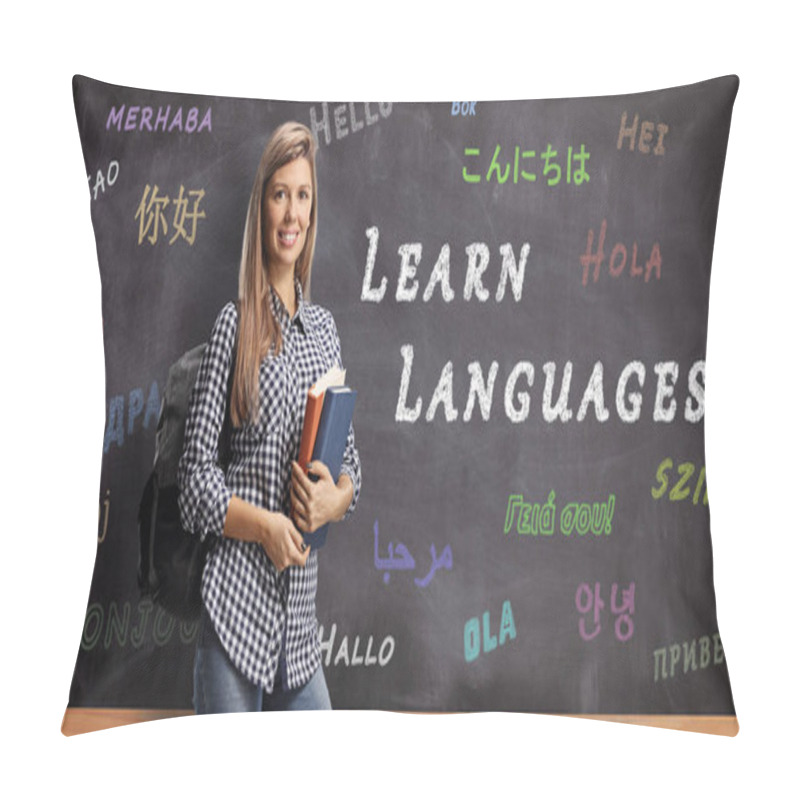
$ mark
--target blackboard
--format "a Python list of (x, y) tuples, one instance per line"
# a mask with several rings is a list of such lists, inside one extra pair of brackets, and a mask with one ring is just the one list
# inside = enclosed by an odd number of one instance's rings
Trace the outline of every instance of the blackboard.
[(421, 710), (490, 710), (638, 714), (733, 714), (733, 704), (716, 619), (703, 448), (703, 386), (709, 280), (717, 206), (736, 79), (732, 77), (672, 90), (620, 97), (515, 102), (411, 103), (291, 103), (195, 96), (126, 89), (76, 77), (74, 90), (101, 271), (107, 395), (96, 565), (70, 699), (71, 706), (189, 708), (195, 632), (141, 598), (136, 582), (138, 501), (152, 463), (156, 418), (168, 368), (184, 351), (206, 339), (220, 307), (236, 293), (243, 223), (255, 168), (271, 130), (289, 118), (308, 124), (318, 137), (319, 225), (310, 299), (333, 311), (350, 384), (359, 390), (354, 424), (364, 480), (356, 514), (332, 529), (321, 559), (317, 604), (326, 676), (334, 707)]

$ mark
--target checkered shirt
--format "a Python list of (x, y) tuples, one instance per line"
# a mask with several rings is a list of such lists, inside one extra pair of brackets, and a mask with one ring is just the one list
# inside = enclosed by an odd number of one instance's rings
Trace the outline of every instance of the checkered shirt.
[[(224, 472), (218, 464), (218, 443), (226, 405), (227, 384), (237, 323), (236, 305), (228, 303), (218, 315), (199, 369), (188, 412), (183, 453), (179, 465), (179, 508), (184, 528), (202, 536), (211, 535), (219, 538), (207, 559), (202, 582), (202, 598), (222, 644), (236, 667), (251, 681), (272, 692), (283, 643), (286, 665), (285, 686), (294, 689), (307, 683), (321, 663), (315, 601), (318, 569), (318, 550), (311, 551), (305, 567), (290, 566), (279, 575), (261, 545), (221, 536), (231, 495), (274, 512), (290, 513), (291, 461), (298, 458), (308, 388), (332, 366), (342, 367), (340, 343), (332, 314), (324, 308), (306, 302), (296, 280), (297, 311), (292, 320), (276, 292), (271, 288), (271, 304), (282, 329), (283, 347), (277, 358), (271, 351), (260, 366), (260, 419), (232, 430), (230, 463)], [(355, 491), (345, 518), (354, 510), (361, 487), (361, 467), (351, 424), (341, 471), (350, 477)]]

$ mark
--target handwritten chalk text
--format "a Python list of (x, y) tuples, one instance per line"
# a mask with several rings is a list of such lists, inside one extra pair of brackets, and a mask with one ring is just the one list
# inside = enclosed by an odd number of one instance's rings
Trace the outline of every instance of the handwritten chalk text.
[[(586, 287), (591, 267), (594, 266), (593, 283), (598, 282), (605, 256), (604, 246), (607, 228), (607, 221), (603, 219), (600, 229), (597, 250), (593, 253), (594, 233), (593, 229), (588, 230), (586, 250), (584, 254), (580, 256), (580, 262), (583, 268), (582, 285)], [(650, 249), (650, 255), (643, 267), (637, 264), (638, 250), (638, 244), (634, 241), (631, 246), (630, 267), (630, 275), (635, 278), (644, 275), (644, 282), (648, 282), (653, 274), (655, 280), (660, 280), (662, 263), (660, 246), (657, 240)], [(619, 278), (624, 272), (628, 263), (628, 250), (625, 244), (617, 242), (612, 249), (609, 257), (608, 268), (609, 275), (613, 278)]]
[[(482, 616), (482, 652), (485, 654), (497, 649), (499, 640), (499, 646), (503, 646), (507, 640), (512, 640), (516, 638), (517, 634), (511, 605), (509, 600), (505, 600), (502, 607), (500, 626), (498, 636), (492, 635), (491, 628), (490, 611), (485, 611)], [(477, 616), (467, 620), (464, 629), (464, 653), (466, 662), (469, 663), (477, 659), (481, 654), (481, 624)]]
[(119, 175), (119, 161), (113, 160), (109, 162), (105, 175), (101, 169), (97, 169), (93, 187), (92, 184), (92, 175), (87, 173), (87, 180), (90, 185), (93, 200), (97, 200), (99, 190), (105, 195), (106, 186), (110, 187), (114, 185)]
[(106, 538), (108, 530), (108, 524), (110, 508), (110, 490), (107, 489), (103, 498), (100, 503), (99, 509), (98, 530), (98, 544), (102, 544)]
[[(601, 583), (595, 582), (593, 590), (588, 583), (583, 583), (578, 586), (575, 596), (575, 605), (579, 614), (584, 615), (593, 611), (593, 621), (594, 629), (591, 633), (587, 629), (587, 620), (582, 615), (578, 624), (579, 634), (584, 641), (591, 641), (601, 632), (600, 613), (607, 605), (601, 598)], [(623, 642), (628, 641), (634, 634), (634, 625), (632, 619), (635, 609), (634, 597), (635, 593), (635, 583), (631, 582), (627, 589), (621, 589), (622, 602), (617, 604), (618, 583), (613, 583), (610, 597), (611, 613), (618, 616), (615, 622), (615, 635), (618, 641)]]
[[(416, 561), (403, 542), (388, 542), (388, 557), (381, 557), (379, 550), (379, 527), (377, 518), (374, 524), (374, 562), (375, 568), (383, 573), (383, 582), (388, 585), (393, 571), (416, 570)], [(452, 570), (453, 564), (452, 551), (450, 545), (445, 545), (441, 552), (437, 555), (435, 543), (430, 545), (431, 565), (425, 577), (414, 577), (415, 584), (420, 587), (426, 587), (439, 569)]]
[(451, 116), (476, 116), (475, 105), (476, 107), (476, 101), (462, 102), (453, 101), (451, 107)]
[[(451, 423), (460, 418), (455, 403), (455, 386), (466, 398), (462, 420), (469, 423), (477, 406), (484, 422), (490, 420), (500, 363), (493, 361), (486, 373), (478, 360), (467, 365), (468, 376), (455, 383), (453, 361), (448, 361), (442, 368), (438, 382), (431, 395), (424, 418), (426, 422), (434, 422), (440, 405), (446, 422)], [(503, 410), (508, 420), (516, 425), (530, 418), (531, 390), (534, 384), (534, 364), (528, 361), (518, 361), (505, 379)], [(678, 378), (682, 373), (676, 361), (655, 363), (653, 370), (657, 377), (654, 390), (652, 418), (654, 422), (672, 423), (677, 415), (678, 402), (674, 396)], [(570, 393), (573, 364), (569, 360), (563, 367), (561, 386), (557, 402), (553, 404), (556, 364), (551, 361), (543, 365), (546, 378), (542, 396), (542, 418), (551, 425), (556, 419), (566, 423), (574, 417), (570, 405)], [(641, 390), (646, 382), (646, 371), (642, 361), (631, 361), (623, 368), (616, 383), (616, 402), (614, 406), (620, 421), (631, 424), (640, 420), (644, 398), (641, 391), (629, 391), (630, 380), (635, 374)], [(409, 394), (412, 390), (412, 373), (414, 361), (414, 346), (405, 343), (400, 350), (403, 362), (394, 421), (414, 423), (421, 417), (423, 401), (419, 394), (409, 406)], [(611, 415), (605, 403), (605, 372), (603, 362), (597, 361), (588, 379), (575, 419), (582, 423), (592, 405), (595, 421), (606, 423)], [(697, 361), (689, 368), (683, 417), (687, 422), (696, 423), (702, 419), (704, 412), (704, 390), (699, 378), (704, 372), (704, 361)]]
[[(654, 682), (674, 677), (677, 671), (679, 673), (682, 665), (683, 674), (707, 668), (712, 665), (712, 651), (711, 647), (713, 639), (713, 665), (717, 666), (723, 664), (725, 660), (722, 644), (718, 633), (714, 633), (711, 637), (703, 636), (697, 639), (659, 648), (653, 651), (654, 665)], [(699, 667), (698, 664), (698, 648), (699, 650)], [(669, 673), (667, 666), (669, 660)]]
[[(484, 177), (481, 164), (475, 162), (481, 158), (481, 148), (467, 146), (464, 150), (464, 157), (470, 159), (470, 163), (462, 166), (462, 179), (466, 184), (479, 184), (484, 180), (489, 184), (493, 179), (499, 184), (505, 184), (511, 176), (514, 184), (518, 184), (520, 180), (531, 183), (537, 181), (537, 173), (526, 169), (535, 170), (539, 161), (543, 161), (541, 175), (549, 187), (558, 185), (563, 181), (567, 184), (580, 185), (589, 181), (590, 177), (585, 165), (591, 156), (582, 143), (579, 150), (570, 145), (566, 149), (566, 158), (561, 147), (563, 167), (559, 162), (559, 151), (554, 149), (552, 144), (548, 143), (545, 150), (539, 153), (538, 160), (536, 150), (523, 149), (518, 145), (513, 146), (513, 173), (510, 158), (511, 147), (507, 147), (501, 158), (502, 145), (496, 144), (489, 165)], [(489, 157), (484, 151), (483, 163)]]
[(118, 108), (114, 105), (109, 112), (106, 124), (106, 131), (114, 128), (121, 132), (137, 131), (164, 132), (199, 133), (205, 129), (211, 132), (212, 128), (212, 116), (210, 106), (206, 111), (199, 123), (200, 113), (198, 107), (191, 107), (184, 113), (183, 107), (177, 106), (173, 112), (171, 105), (154, 107), (132, 105), (128, 106), (124, 104)]
[(126, 400), (125, 395), (116, 395), (111, 397), (109, 401), (106, 429), (104, 440), (104, 452), (108, 452), (112, 442), (120, 447), (124, 445), (126, 428), (128, 437), (134, 434), (134, 427), (148, 429), (152, 420), (157, 422), (160, 411), (160, 395), (157, 381), (153, 381), (148, 392), (146, 404), (144, 390), (140, 388), (133, 389), (127, 396), (127, 426), (124, 425)]
[[(364, 649), (360, 651), (361, 643), (361, 637), (357, 635), (353, 640), (352, 649), (349, 644), (347, 634), (341, 640), (333, 662), (334, 667), (339, 666), (340, 662), (349, 667), (358, 666), (370, 667), (376, 664), (383, 668), (393, 657), (395, 649), (395, 638), (389, 635), (385, 636), (375, 651), (374, 636), (365, 637)], [(330, 635), (326, 640), (324, 636), (324, 625), (320, 625), (319, 632), (320, 648), (326, 668), (331, 665), (331, 657), (335, 649), (337, 626), (334, 622), (331, 627)]]
[(121, 605), (113, 601), (106, 607), (96, 602), (90, 604), (87, 610), (81, 641), (81, 648), (88, 652), (99, 646), (106, 650), (115, 647), (122, 648), (131, 647), (138, 649), (147, 641), (161, 647), (169, 643), (177, 632), (180, 642), (189, 645), (196, 639), (199, 622), (190, 623), (181, 621), (147, 598), (139, 601), (135, 607), (127, 601)]
[[(690, 462), (684, 462), (677, 466), (677, 480), (669, 491), (668, 497), (670, 501), (677, 502), (685, 500), (691, 495), (693, 505), (697, 505), (701, 500), (701, 492), (705, 483), (706, 474), (705, 466), (701, 466), (695, 483), (690, 482), (697, 469), (696, 465)], [(670, 483), (670, 478), (669, 474), (674, 465), (672, 458), (666, 458), (659, 465), (656, 472), (656, 480), (660, 485), (651, 487), (651, 492), (653, 499), (657, 500), (665, 496)], [(702, 494), (702, 505), (708, 506), (708, 493), (706, 488)]]
[[(526, 242), (520, 247), (518, 260), (511, 244), (506, 242), (499, 247), (502, 261), (494, 299), (498, 303), (503, 300), (509, 283), (515, 302), (521, 301), (527, 259), (531, 246)], [(483, 283), (483, 276), (489, 266), (490, 256), (489, 247), (483, 243), (472, 243), (465, 248), (466, 264), (463, 291), (463, 300), (469, 302), (474, 297), (482, 304), (489, 299), (490, 293)], [(419, 282), (416, 276), (422, 257), (422, 243), (403, 243), (398, 249), (400, 264), (395, 295), (396, 302), (413, 302), (418, 298)], [(450, 253), (450, 243), (443, 243), (422, 296), (423, 302), (429, 302), (436, 291), (446, 303), (452, 302), (456, 295), (451, 286)], [(361, 301), (379, 303), (385, 298), (388, 279), (384, 274), (378, 286), (372, 285), (380, 231), (375, 225), (365, 231), (369, 241), (362, 286)]]
[[(172, 220), (173, 235), (167, 243), (171, 246), (178, 238), (182, 238), (191, 246), (195, 241), (198, 220), (205, 218), (205, 211), (199, 211), (199, 205), (205, 195), (205, 189), (187, 191), (189, 196), (185, 196), (185, 188), (181, 184), (178, 196), (171, 200), (167, 195), (159, 195), (159, 185), (151, 186), (147, 184), (134, 216), (139, 222), (138, 242), (140, 246), (145, 239), (152, 245), (156, 244), (161, 234), (166, 235), (168, 230), (166, 211), (171, 201), (175, 208)], [(192, 207), (189, 211), (189, 200), (192, 199)]]
[[(352, 103), (337, 105), (333, 108), (333, 124), (336, 140), (340, 140), (369, 126), (376, 124), (382, 118), (388, 118), (392, 110), (392, 103), (377, 103), (377, 113), (374, 109), (375, 103), (356, 104)], [(331, 116), (328, 102), (322, 102), (320, 111), (313, 105), (310, 110), (310, 128), (318, 146), (320, 142), (320, 133), (324, 134), (324, 145), (330, 145), (332, 139), (331, 130)]]
[[(509, 533), (513, 528), (519, 535), (552, 536), (555, 531), (556, 509), (555, 492), (551, 490), (545, 503), (525, 503), (521, 494), (509, 495), (504, 526), (504, 533)], [(570, 536), (574, 532), (582, 537), (590, 532), (596, 536), (610, 535), (615, 506), (615, 494), (610, 494), (607, 502), (581, 503), (574, 502), (566, 504), (559, 515), (559, 531), (566, 536)]]
[[(629, 146), (629, 150), (633, 152), (637, 138), (637, 128), (639, 132), (638, 139), (638, 152), (646, 154), (651, 153), (657, 156), (665, 155), (664, 139), (670, 129), (666, 124), (643, 120), (639, 128), (639, 113), (634, 114), (633, 121), (628, 125), (627, 112), (623, 112), (621, 118), (617, 146), (617, 150), (622, 149), (623, 144), (627, 139)], [(654, 134), (657, 134), (657, 139), (653, 145)]]

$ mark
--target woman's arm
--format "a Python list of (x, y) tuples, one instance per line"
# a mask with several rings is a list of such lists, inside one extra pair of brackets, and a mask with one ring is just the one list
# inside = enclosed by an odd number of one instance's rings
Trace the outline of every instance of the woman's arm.
[[(337, 516), (336, 520), (345, 519), (351, 515), (356, 507), (361, 487), (361, 468), (359, 455), (355, 445), (354, 429), (351, 421), (337, 484), (340, 487), (349, 483), (351, 493), (348, 498), (348, 502), (341, 516)], [(341, 345), (333, 315), (330, 314), (330, 323), (335, 344), (338, 368), (344, 369), (341, 352)]]
[(345, 519), (352, 514), (356, 506), (361, 486), (361, 468), (359, 455), (354, 442), (354, 431), (351, 423), (342, 463), (340, 474), (339, 483), (341, 484), (342, 478), (347, 477), (352, 488), (352, 493), (342, 518)]
[(183, 450), (178, 467), (179, 505), (181, 524), (185, 529), (201, 536), (222, 536), (228, 507), (233, 494), (226, 484), (224, 472), (219, 465), (219, 439), (227, 403), (228, 377), (232, 364), (232, 357), (236, 333), (237, 317), (235, 306), (231, 303), (223, 308), (216, 320), (201, 362), (187, 413)]
[(225, 537), (248, 542), (255, 542), (261, 545), (279, 572), (291, 565), (305, 566), (310, 552), (291, 520), (283, 514), (271, 512), (249, 503), (232, 494), (227, 510), (223, 533)]
[(191, 398), (187, 418), (183, 452), (179, 464), (178, 475), (181, 522), (184, 528), (202, 536), (213, 535), (259, 543), (279, 571), (290, 565), (304, 566), (308, 557), (300, 534), (288, 518), (248, 503), (233, 494), (226, 484), (224, 472), (219, 465), (219, 439), (227, 407), (228, 377), (232, 364), (237, 322), (236, 308), (230, 303), (220, 313), (212, 330)]

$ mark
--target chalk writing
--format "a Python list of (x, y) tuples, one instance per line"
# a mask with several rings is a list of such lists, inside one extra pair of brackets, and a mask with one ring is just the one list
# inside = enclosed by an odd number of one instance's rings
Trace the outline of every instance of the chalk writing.
[(89, 182), (93, 200), (97, 200), (99, 190), (104, 194), (106, 190), (106, 185), (110, 187), (114, 185), (119, 175), (119, 162), (115, 160), (110, 161), (105, 176), (101, 169), (97, 169), (94, 185), (92, 187), (92, 175), (87, 173), (87, 181)]
[(431, 560), (431, 566), (427, 574), (423, 579), (415, 578), (415, 584), (421, 587), (427, 586), (431, 581), (437, 570), (442, 569), (452, 570), (452, 552), (449, 544), (443, 548), (442, 553), (437, 556), (435, 545), (432, 544), (430, 548)]
[[(528, 361), (518, 361), (508, 373), (503, 392), (503, 410), (508, 420), (516, 424), (525, 422), (531, 414), (531, 390), (534, 385), (534, 365)], [(469, 382), (462, 421), (471, 422), (477, 399), (481, 418), (484, 422), (490, 420), (500, 363), (493, 360), (487, 372), (478, 361), (468, 363), (466, 370)], [(672, 423), (677, 416), (678, 402), (674, 395), (680, 371), (677, 361), (657, 362), (652, 368), (657, 377), (653, 402), (653, 422)], [(543, 367), (546, 379), (542, 395), (542, 417), (549, 425), (556, 421), (566, 422), (574, 418), (569, 404), (573, 365), (568, 361), (564, 366), (558, 400), (555, 407), (552, 402), (556, 370), (555, 362), (548, 362)], [(641, 389), (645, 386), (646, 371), (642, 361), (632, 361), (623, 368), (616, 384), (616, 411), (621, 422), (631, 423), (641, 420), (643, 393), (627, 390), (635, 372)], [(419, 394), (409, 406), (415, 350), (411, 343), (401, 345), (402, 368), (394, 421), (414, 423), (421, 418), (423, 401)], [(452, 423), (460, 417), (455, 398), (455, 374), (453, 361), (448, 361), (443, 367), (424, 416), (426, 422), (434, 421), (440, 406), (445, 422)], [(605, 403), (605, 371), (603, 362), (597, 361), (587, 381), (575, 419), (580, 422), (587, 418), (592, 406), (595, 420), (600, 423), (606, 423), (611, 415)], [(704, 389), (697, 377), (704, 372), (704, 361), (696, 361), (688, 372), (688, 393), (684, 407), (684, 420), (693, 423), (699, 422), (704, 416)]]
[(99, 516), (98, 545), (104, 542), (107, 535), (110, 506), (110, 490), (107, 489), (103, 498), (100, 503), (99, 512)]
[[(390, 580), (390, 571), (399, 570), (415, 570), (416, 562), (403, 543), (394, 544), (390, 542), (388, 546), (388, 558), (381, 557), (379, 553), (379, 529), (377, 518), (374, 524), (374, 562), (376, 569), (384, 572), (383, 579), (384, 583), (388, 584)], [(437, 555), (435, 545), (430, 546), (431, 560), (431, 567), (424, 578), (415, 578), (416, 586), (425, 587), (430, 583), (437, 570), (442, 569), (452, 570), (452, 552), (449, 545), (444, 547), (441, 554)]]
[[(388, 118), (392, 110), (392, 103), (377, 103), (377, 111), (374, 110), (375, 103), (366, 103), (360, 104), (352, 103), (337, 105), (333, 108), (333, 125), (336, 139), (339, 140), (368, 126), (374, 125), (382, 118)], [(310, 128), (317, 144), (320, 145), (320, 133), (324, 134), (324, 145), (330, 145), (332, 139), (331, 128), (331, 116), (328, 102), (323, 102), (320, 110), (315, 105), (310, 108)]]
[[(622, 149), (623, 143), (627, 140), (630, 152), (634, 150), (637, 140), (637, 128), (638, 130), (638, 152), (646, 154), (651, 153), (657, 156), (665, 155), (664, 139), (670, 129), (666, 124), (643, 120), (639, 128), (639, 113), (634, 114), (633, 120), (629, 125), (627, 112), (622, 112), (617, 143), (617, 150)], [(654, 135), (658, 136), (653, 144)]]
[[(580, 262), (583, 268), (582, 285), (586, 287), (591, 267), (594, 266), (593, 281), (597, 284), (605, 256), (604, 246), (607, 228), (607, 221), (603, 219), (600, 229), (596, 252), (592, 251), (594, 240), (594, 229), (588, 230), (586, 250), (584, 254), (580, 256)], [(662, 261), (659, 242), (655, 241), (651, 248), (650, 255), (643, 267), (637, 264), (638, 252), (638, 242), (633, 242), (631, 247), (630, 268), (630, 277), (640, 277), (644, 274), (644, 282), (648, 282), (654, 273), (654, 280), (660, 280)], [(619, 278), (625, 270), (628, 263), (628, 250), (625, 244), (618, 242), (612, 248), (608, 264), (608, 271), (612, 278)]]
[(451, 116), (476, 116), (475, 106), (477, 101), (461, 102), (454, 101), (451, 106)]
[[(518, 533), (525, 534), (553, 536), (555, 524), (555, 493), (551, 491), (546, 502), (541, 505), (537, 503), (531, 505), (523, 502), (523, 495), (509, 495), (504, 528), (506, 534), (514, 527)], [(515, 515), (517, 519), (516, 526), (514, 526), (514, 521)]]
[[(197, 220), (205, 217), (205, 212), (198, 212), (198, 206), (205, 194), (204, 190), (193, 190), (189, 192), (193, 199), (192, 211), (189, 211), (189, 199), (184, 196), (184, 188), (181, 184), (178, 197), (173, 200), (176, 207), (173, 223), (175, 232), (168, 244), (173, 244), (179, 237), (185, 239), (190, 246), (195, 240)], [(187, 218), (191, 225), (191, 233), (187, 232), (186, 227)], [(141, 230), (139, 239), (141, 244)]]
[[(152, 245), (156, 244), (160, 235), (166, 235), (168, 230), (166, 211), (171, 199), (166, 195), (159, 195), (159, 185), (151, 186), (147, 184), (134, 217), (139, 223), (138, 243), (140, 246), (145, 239)], [(182, 238), (191, 246), (195, 241), (198, 220), (205, 218), (205, 211), (199, 211), (198, 207), (205, 194), (205, 189), (190, 190), (185, 197), (185, 188), (181, 184), (178, 196), (171, 201), (175, 208), (172, 220), (173, 235), (167, 244), (172, 245), (178, 238)], [(193, 203), (189, 211), (190, 198)]]
[[(140, 388), (132, 389), (127, 398), (127, 435), (132, 436), (135, 427), (142, 427), (147, 430), (151, 422), (158, 419), (161, 401), (157, 382), (153, 380), (148, 393), (145, 405), (144, 390)], [(126, 399), (124, 395), (115, 395), (110, 398), (104, 440), (104, 452), (108, 452), (112, 442), (119, 446), (123, 446), (125, 439), (125, 411)]]
[[(551, 490), (545, 503), (525, 503), (522, 494), (509, 495), (504, 525), (504, 535), (514, 529), (519, 535), (552, 536), (555, 531), (556, 509), (555, 492)], [(559, 515), (559, 530), (563, 535), (570, 536), (575, 531), (580, 537), (590, 532), (596, 536), (611, 534), (613, 517), (615, 508), (615, 494), (610, 494), (607, 502), (581, 503), (574, 502), (566, 504)]]
[[(717, 666), (725, 662), (724, 652), (719, 634), (714, 632), (710, 637), (706, 635), (694, 640), (673, 644), (659, 648), (653, 651), (654, 665), (654, 682), (675, 677), (676, 672), (680, 672), (681, 666), (684, 675), (695, 671), (705, 669), (712, 665)], [(698, 663), (698, 643), (699, 645), (699, 666)], [(669, 672), (666, 664), (669, 660)], [(713, 658), (712, 655), (712, 640), (713, 642)]]
[[(689, 462), (683, 462), (677, 466), (677, 480), (669, 491), (668, 499), (673, 502), (686, 500), (691, 496), (693, 506), (701, 502), (701, 491), (705, 485), (706, 476), (705, 465), (701, 466), (693, 486), (691, 481), (697, 470), (696, 464)], [(672, 458), (665, 458), (659, 465), (656, 472), (656, 480), (659, 485), (651, 487), (651, 492), (653, 499), (657, 500), (665, 496), (670, 483), (670, 472), (674, 465)], [(702, 494), (702, 505), (708, 506), (708, 493), (706, 487)]]
[(162, 647), (171, 642), (177, 633), (180, 642), (187, 645), (193, 643), (196, 637), (199, 623), (180, 621), (159, 606), (155, 606), (150, 599), (141, 599), (135, 607), (128, 600), (120, 605), (114, 600), (107, 607), (96, 602), (89, 605), (85, 619), (81, 641), (81, 648), (88, 652), (99, 646), (106, 650), (112, 647), (121, 648), (132, 647), (139, 650), (146, 642)]
[[(575, 596), (575, 605), (579, 614), (584, 615), (593, 611), (593, 617), (591, 623), (595, 627), (591, 633), (587, 629), (587, 621), (582, 615), (578, 624), (579, 634), (584, 641), (591, 641), (601, 632), (600, 617), (600, 612), (606, 607), (606, 603), (601, 599), (601, 586), (599, 582), (595, 582), (593, 590), (589, 584), (583, 583), (578, 586)], [(634, 634), (634, 625), (632, 619), (635, 609), (634, 597), (635, 593), (635, 583), (631, 582), (627, 589), (621, 589), (622, 602), (617, 604), (617, 596), (620, 586), (616, 583), (612, 584), (610, 600), (612, 613), (617, 616), (615, 623), (615, 635), (617, 640), (621, 642), (628, 641)]]
[[(388, 635), (383, 638), (377, 652), (373, 652), (374, 644), (374, 638), (371, 634), (367, 637), (364, 651), (359, 651), (361, 636), (354, 636), (352, 648), (350, 648), (347, 634), (341, 640), (332, 664), (335, 668), (342, 662), (346, 667), (360, 666), (369, 667), (377, 664), (381, 667), (385, 667), (393, 657), (395, 649), (395, 640), (393, 636)], [(320, 648), (326, 668), (331, 665), (331, 660), (335, 647), (337, 626), (334, 622), (331, 627), (330, 635), (326, 641), (324, 637), (324, 625), (320, 625), (319, 632)]]
[(498, 636), (492, 635), (491, 628), (490, 611), (485, 611), (482, 616), (482, 631), (483, 635), (481, 643), (481, 624), (477, 616), (468, 620), (464, 627), (464, 655), (467, 663), (474, 661), (481, 655), (481, 651), (485, 654), (490, 652), (505, 644), (507, 640), (512, 640), (516, 638), (517, 634), (511, 604), (507, 599), (502, 606), (499, 632)]
[(581, 537), (590, 531), (595, 535), (605, 534), (610, 536), (611, 530), (611, 525), (615, 508), (615, 495), (611, 494), (606, 503), (594, 503), (590, 505), (586, 503), (569, 503), (561, 510), (559, 526), (562, 534), (569, 536), (574, 531)]
[(139, 227), (138, 244), (141, 244), (146, 236), (150, 244), (155, 244), (160, 233), (167, 234), (168, 224), (165, 209), (169, 204), (169, 196), (158, 196), (158, 185), (153, 185), (151, 193), (151, 186), (147, 184), (134, 218), (139, 220)]
[[(513, 183), (518, 185), (520, 178), (526, 182), (536, 182), (538, 173), (525, 169), (535, 170), (538, 163), (542, 161), (541, 177), (545, 180), (548, 187), (556, 186), (563, 181), (568, 184), (580, 185), (591, 180), (585, 165), (591, 155), (586, 149), (582, 143), (579, 150), (570, 145), (566, 149), (566, 159), (561, 148), (562, 164), (558, 161), (559, 151), (554, 149), (552, 144), (548, 143), (537, 159), (537, 151), (525, 149), (516, 144), (513, 149), (513, 174), (512, 163), (507, 156), (501, 156), (502, 145), (496, 144), (485, 177), (480, 167), (475, 162), (462, 165), (462, 177), (465, 183), (477, 184), (484, 180), (489, 183), (494, 179), (499, 184), (505, 184), (512, 176)], [(465, 158), (478, 160), (482, 154), (479, 147), (465, 147), (464, 152)], [(507, 148), (506, 153), (511, 149)]]
[[(530, 244), (524, 243), (521, 247), (518, 261), (511, 243), (505, 243), (499, 247), (502, 263), (494, 299), (499, 303), (504, 299), (509, 281), (515, 302), (521, 301), (527, 259), (530, 251)], [(483, 276), (489, 266), (490, 256), (489, 247), (484, 243), (472, 243), (465, 248), (467, 259), (463, 292), (463, 299), (468, 302), (475, 296), (479, 302), (486, 302), (491, 294), (483, 283)], [(397, 302), (412, 302), (417, 299), (419, 286), (416, 276), (422, 257), (422, 243), (404, 243), (399, 247), (400, 263), (395, 298)], [(422, 296), (424, 302), (429, 303), (438, 285), (442, 299), (449, 304), (455, 296), (450, 279), (450, 244), (445, 242), (441, 248)], [(388, 279), (384, 274), (378, 287), (372, 286), (379, 236), (379, 229), (374, 226), (366, 230), (369, 243), (362, 286), (361, 301), (380, 303), (385, 296)]]
[(178, 105), (173, 112), (171, 105), (154, 107), (132, 105), (128, 107), (124, 104), (118, 108), (114, 105), (107, 116), (106, 131), (115, 128), (119, 132), (139, 131), (174, 133), (172, 132), (199, 133), (205, 129), (211, 132), (212, 128), (212, 116), (210, 106), (206, 111), (199, 123), (200, 113), (198, 107), (190, 107), (184, 115), (184, 109)]

